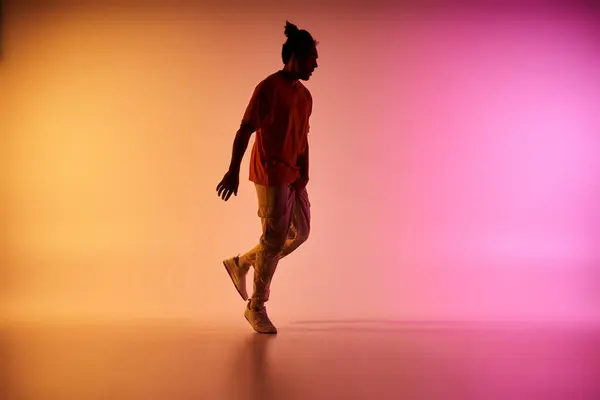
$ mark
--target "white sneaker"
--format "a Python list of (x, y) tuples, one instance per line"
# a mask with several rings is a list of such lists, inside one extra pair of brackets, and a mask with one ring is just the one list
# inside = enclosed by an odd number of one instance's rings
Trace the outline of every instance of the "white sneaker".
[(252, 308), (251, 307), (251, 300), (249, 300), (245, 311), (245, 317), (256, 332), (260, 333), (271, 334), (276, 334), (277, 330), (269, 318), (266, 311), (266, 307), (264, 305)]
[(246, 285), (246, 276), (249, 269), (244, 269), (239, 266), (239, 256), (238, 256), (222, 261), (235, 287), (240, 295), (244, 301), (247, 301), (249, 297), (247, 292)]

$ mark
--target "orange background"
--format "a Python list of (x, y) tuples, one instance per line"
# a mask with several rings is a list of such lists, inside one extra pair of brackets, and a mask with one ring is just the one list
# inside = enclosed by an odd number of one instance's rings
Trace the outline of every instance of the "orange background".
[(3, 57), (0, 63), (0, 88), (3, 168), (2, 215), (6, 241), (3, 253), (2, 308), (9, 319), (185, 318), (200, 321), (240, 321), (243, 307), (221, 264), (221, 259), (248, 250), (261, 234), (253, 185), (246, 180), (249, 154), (245, 157), (239, 196), (224, 204), (214, 191), (229, 162), (233, 137), (255, 84), (280, 67), (285, 19), (311, 32), (320, 43), (320, 67), (307, 85), (315, 99), (311, 128), (311, 170), (312, 236), (302, 248), (281, 263), (272, 287), (270, 314), (278, 321), (325, 318), (598, 320), (599, 158), (600, 51), (597, 12), (579, 8), (520, 7), (406, 7), (320, 5), (230, 6), (221, 9), (182, 2), (122, 3), (102, 6), (91, 3), (12, 1), (5, 4)]

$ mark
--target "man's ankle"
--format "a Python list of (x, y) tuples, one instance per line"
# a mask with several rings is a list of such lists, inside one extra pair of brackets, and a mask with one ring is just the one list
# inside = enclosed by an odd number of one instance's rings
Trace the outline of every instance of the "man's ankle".
[(253, 299), (250, 300), (249, 304), (249, 308), (252, 309), (259, 309), (264, 307), (264, 302), (261, 301), (253, 298)]
[(245, 256), (241, 255), (239, 256), (238, 257), (238, 266), (243, 270), (249, 270), (249, 269), (252, 265), (247, 259)]

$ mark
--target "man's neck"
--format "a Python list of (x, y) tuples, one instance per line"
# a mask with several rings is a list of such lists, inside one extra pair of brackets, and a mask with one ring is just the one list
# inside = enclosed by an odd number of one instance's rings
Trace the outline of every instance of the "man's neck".
[(289, 69), (285, 68), (284, 67), (281, 71), (282, 75), (286, 77), (286, 79), (288, 79), (292, 85), (296, 85), (299, 81), (299, 80)]

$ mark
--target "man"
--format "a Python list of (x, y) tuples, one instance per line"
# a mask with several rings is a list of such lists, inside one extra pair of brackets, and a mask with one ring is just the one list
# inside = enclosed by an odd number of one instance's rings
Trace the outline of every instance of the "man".
[[(312, 110), (312, 96), (300, 80), (308, 81), (317, 66), (317, 43), (307, 31), (298, 29), (294, 24), (286, 22), (285, 33), (287, 39), (282, 49), (283, 69), (271, 74), (257, 85), (248, 105), (233, 144), (233, 151), (229, 169), (217, 187), (218, 195), (225, 201), (238, 192), (240, 165), (252, 134), (256, 131), (256, 138), (251, 154), (249, 178), (255, 184), (258, 201), (258, 215), (262, 221), (262, 234), (258, 245), (243, 255), (227, 259), (223, 263), (241, 297), (248, 302), (244, 315), (255, 331), (262, 333), (277, 333), (277, 329), (269, 319), (265, 305), (269, 298), (270, 285), (279, 260), (292, 252), (308, 239), (310, 228), (310, 205), (306, 188), (309, 180), (309, 159), (308, 140), (309, 120)], [(254, 266), (253, 294), (249, 300), (246, 288), (246, 276), (251, 266)]]

